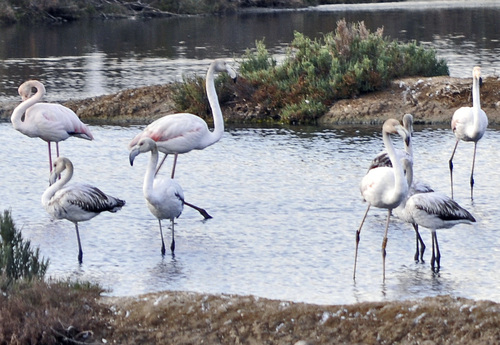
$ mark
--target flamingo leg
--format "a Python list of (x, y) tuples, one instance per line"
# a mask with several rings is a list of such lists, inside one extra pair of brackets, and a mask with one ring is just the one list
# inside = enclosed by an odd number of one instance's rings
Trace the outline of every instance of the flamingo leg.
[(360, 238), (360, 233), (363, 225), (366, 218), (371, 205), (369, 203), (368, 206), (362, 219), (362, 221), (357, 231), (356, 232), (356, 243), (355, 256), (354, 265), (353, 276), (353, 280), (355, 280), (356, 269), (357, 265), (357, 260), (358, 250)]
[(477, 146), (477, 142), (474, 142), (473, 160), (472, 165), (470, 178), (471, 196), (471, 201), (473, 198), (473, 194), (474, 178), (473, 178), (475, 163), (476, 152)]
[(175, 245), (174, 232), (174, 220), (172, 217), (171, 223), (171, 227), (172, 239), (170, 248), (173, 255), (175, 249)]
[(459, 140), (457, 140), (453, 151), (451, 156), (449, 160), (450, 179), (451, 185), (451, 197), (453, 200), (453, 162), (452, 162), (459, 142)]
[(387, 218), (385, 231), (383, 240), (382, 245), (382, 249), (383, 269), (383, 281), (385, 281), (385, 267), (386, 251), (386, 247), (388, 239), (388, 230), (390, 219), (391, 211), (393, 210), (389, 209), (388, 210), (388, 214)]
[(415, 262), (420, 262), (418, 261), (424, 262), (423, 257), (425, 250), (426, 247), (419, 233), (417, 224), (413, 223), (413, 225), (416, 235), (416, 252), (414, 258)]
[(185, 201), (184, 200), (184, 205), (188, 206), (198, 211), (204, 218), (205, 219), (210, 219), (213, 217), (209, 215), (206, 210), (203, 209), (187, 202)]
[(163, 235), (161, 220), (159, 218), (158, 222), (159, 220), (160, 233), (162, 242), (161, 251), (161, 252), (164, 257), (165, 253), (165, 247)]
[(174, 157), (173, 167), (172, 169), (171, 178), (174, 179), (175, 170), (178, 156), (178, 154), (175, 154)]
[(80, 237), (79, 231), (78, 224), (79, 223), (75, 222), (75, 226), (77, 238), (79, 248), (78, 259), (79, 263), (82, 264), (83, 254)]
[(58, 158), (59, 156), (59, 149), (58, 142), (54, 143), (56, 144), (56, 154)]
[(52, 171), (52, 166), (51, 151), (51, 145), (50, 141), (46, 142), (48, 143), (48, 147), (49, 163), (49, 167), (51, 173)]
[(441, 258), (437, 237), (436, 231), (432, 231), (432, 248), (431, 267), (433, 272), (438, 273), (440, 269), (440, 256)]
[(167, 157), (167, 154), (165, 154), (162, 160), (158, 166), (155, 173), (155, 177), (157, 175), (160, 169)]

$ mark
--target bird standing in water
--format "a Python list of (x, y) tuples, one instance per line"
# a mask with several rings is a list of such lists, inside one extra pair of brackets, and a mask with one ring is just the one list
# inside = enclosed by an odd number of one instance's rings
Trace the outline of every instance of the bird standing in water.
[[(388, 211), (384, 237), (382, 244), (383, 272), (383, 278), (385, 281), (385, 264), (388, 229), (392, 210), (397, 207), (406, 196), (408, 192), (408, 185), (404, 173), (402, 165), (397, 156), (389, 134), (399, 134), (405, 142), (409, 140), (409, 133), (396, 119), (389, 119), (384, 122), (382, 129), (383, 139), (385, 148), (392, 164), (392, 167), (381, 167), (369, 170), (362, 180), (360, 188), (362, 194), (365, 200), (372, 206), (387, 209)], [(356, 268), (357, 264), (357, 255), (360, 238), (360, 233), (369, 208), (368, 208), (356, 233), (356, 242), (355, 259), (353, 277), (355, 279)]]
[[(78, 117), (72, 110), (59, 104), (51, 103), (44, 103), (40, 102), (46, 91), (44, 85), (40, 82), (36, 80), (31, 80), (24, 83), (18, 88), (18, 92), (23, 100), (14, 110), (12, 114), (11, 119), (14, 129), (30, 137), (38, 137), (48, 143), (49, 161), (50, 170), (52, 170), (52, 165), (51, 142), (56, 142), (56, 156), (59, 157), (59, 148), (58, 143), (70, 137), (75, 137), (90, 140), (94, 139), (92, 134), (89, 129)], [(32, 92), (33, 87), (37, 90), (33, 96)]]
[(486, 113), (481, 109), (480, 100), (480, 82), (481, 74), (480, 67), (475, 66), (472, 73), (473, 78), (472, 93), (472, 107), (462, 107), (456, 110), (452, 118), (451, 127), (456, 138), (456, 142), (451, 156), (449, 162), (451, 189), (451, 196), (453, 199), (453, 160), (458, 144), (461, 140), (468, 142), (474, 142), (474, 149), (470, 179), (471, 199), (473, 199), (474, 176), (474, 171), (477, 145), (478, 141), (482, 138), (488, 125), (488, 119)]
[[(53, 169), (49, 179), (50, 185), (43, 194), (41, 201), (47, 212), (56, 219), (66, 219), (74, 223), (76, 231), (79, 249), (78, 259), (79, 263), (82, 263), (83, 254), (78, 226), (78, 222), (90, 220), (104, 211), (115, 212), (119, 210), (125, 205), (125, 201), (119, 199), (106, 194), (96, 187), (87, 184), (77, 183), (66, 185), (71, 179), (73, 174), (73, 164), (67, 157), (58, 157), (53, 164)], [(66, 174), (61, 178), (62, 171), (66, 171)]]

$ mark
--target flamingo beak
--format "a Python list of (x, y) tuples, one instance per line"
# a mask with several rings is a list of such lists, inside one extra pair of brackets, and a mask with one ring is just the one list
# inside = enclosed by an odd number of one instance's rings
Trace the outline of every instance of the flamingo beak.
[(140, 152), (139, 151), (137, 148), (135, 148), (131, 150), (129, 156), (129, 161), (131, 166), (133, 166), (133, 162), (134, 162), (136, 156), (139, 155)]
[(60, 174), (59, 174), (53, 170), (51, 173), (51, 174), (49, 178), (49, 185), (51, 185), (55, 183), (60, 177)]

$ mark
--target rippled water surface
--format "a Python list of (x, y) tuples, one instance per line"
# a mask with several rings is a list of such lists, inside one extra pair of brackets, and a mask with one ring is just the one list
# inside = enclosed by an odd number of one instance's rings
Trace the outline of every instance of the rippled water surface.
[[(4, 148), (1, 152), (1, 208), (11, 208), (16, 224), (50, 262), (48, 276), (95, 281), (110, 289), (110, 295), (129, 295), (162, 290), (185, 290), (212, 293), (254, 294), (258, 296), (316, 303), (351, 303), (360, 301), (404, 299), (444, 294), (500, 301), (500, 261), (498, 229), (497, 225), (500, 173), (496, 144), (500, 139), (500, 131), (490, 128), (478, 146), (475, 197), (473, 203), (469, 198), (468, 180), (473, 145), (461, 143), (455, 159), (456, 183), (456, 200), (473, 213), (479, 222), (471, 226), (463, 225), (438, 232), (442, 254), (440, 275), (430, 271), (430, 232), (421, 230), (428, 247), (425, 264), (414, 263), (414, 232), (409, 225), (396, 221), (391, 224), (387, 249), (387, 279), (382, 283), (382, 261), (380, 251), (386, 214), (385, 210), (372, 210), (362, 232), (356, 283), (352, 279), (356, 230), (366, 209), (357, 187), (371, 159), (383, 147), (379, 127), (299, 128), (235, 128), (227, 130), (220, 142), (202, 151), (192, 152), (179, 158), (176, 176), (184, 189), (186, 201), (205, 208), (214, 218), (206, 221), (194, 210), (186, 208), (176, 223), (176, 255), (161, 256), (158, 222), (147, 210), (142, 194), (142, 181), (149, 156), (139, 155), (133, 168), (129, 165), (127, 143), (142, 127), (91, 126), (96, 141), (69, 139), (61, 144), (61, 152), (73, 160), (75, 167), (74, 180), (90, 182), (108, 193), (127, 200), (127, 205), (118, 213), (101, 215), (80, 225), (84, 256), (82, 266), (77, 263), (77, 243), (73, 224), (65, 220), (51, 220), (41, 205), (40, 198), (48, 183), (47, 147), (43, 141), (26, 137), (13, 129), (10, 123), (1, 123), (0, 128)], [(454, 144), (454, 137), (449, 129), (426, 129), (416, 127), (415, 140), (416, 177), (431, 183), (436, 190), (449, 193), (448, 159)]]
[(470, 77), (473, 65), (481, 65), (483, 76), (498, 75), (500, 48), (498, 34), (499, 30), (500, 2), (493, 0), (469, 1), (411, 1), (394, 3), (322, 6), (292, 11), (256, 11), (224, 16), (166, 18), (150, 20), (118, 20), (65, 23), (54, 26), (0, 26), (0, 101), (18, 101), (17, 87), (27, 79), (40, 79), (47, 87), (47, 100), (54, 101), (85, 98), (117, 92), (122, 89), (180, 81), (185, 76), (205, 73), (210, 60), (221, 57), (240, 59), (248, 49), (255, 49), (255, 42), (263, 39), (267, 48), (278, 60), (283, 59), (296, 31), (314, 39), (335, 30), (337, 21), (344, 18), (349, 22), (363, 21), (369, 30), (374, 31), (383, 27), (386, 36), (406, 42), (414, 40), (436, 50), (438, 57), (446, 59), (453, 77)]

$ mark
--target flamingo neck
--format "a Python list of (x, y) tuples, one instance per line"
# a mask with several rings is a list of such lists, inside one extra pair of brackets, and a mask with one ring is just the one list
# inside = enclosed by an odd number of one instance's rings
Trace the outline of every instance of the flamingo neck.
[(474, 121), (476, 125), (477, 125), (479, 121), (479, 111), (481, 110), (480, 99), (480, 93), (479, 80), (480, 79), (475, 76), (473, 77), (472, 96), (473, 109)]
[(46, 206), (48, 205), (50, 201), (57, 191), (59, 191), (66, 184), (71, 180), (73, 173), (73, 166), (69, 164), (66, 164), (66, 172), (62, 178), (57, 180), (56, 182), (49, 186), (43, 194), (42, 197), (42, 204)]
[(45, 88), (41, 82), (32, 81), (29, 85), (36, 88), (37, 92), (33, 96), (28, 98), (19, 104), (14, 110), (11, 117), (11, 121), (15, 129), (18, 130), (23, 126), (24, 121), (23, 116), (28, 108), (37, 103), (42, 99), (45, 94)]
[(383, 141), (389, 157), (391, 161), (393, 168), (395, 180), (395, 184), (391, 198), (394, 203), (399, 203), (406, 195), (408, 191), (408, 187), (407, 180), (404, 174), (402, 163), (398, 160), (390, 137), (388, 132), (383, 131)]
[(214, 129), (211, 134), (210, 143), (214, 143), (219, 140), (222, 136), (224, 131), (224, 123), (221, 109), (216, 91), (215, 84), (215, 64), (211, 64), (207, 72), (206, 79), (206, 85), (207, 95), (212, 112), (214, 124)]
[(143, 189), (143, 193), (147, 200), (149, 194), (150, 196), (153, 190), (153, 185), (157, 168), (158, 161), (159, 157), (157, 148), (153, 148), (151, 151), (151, 156), (148, 165), (146, 173), (144, 178)]

